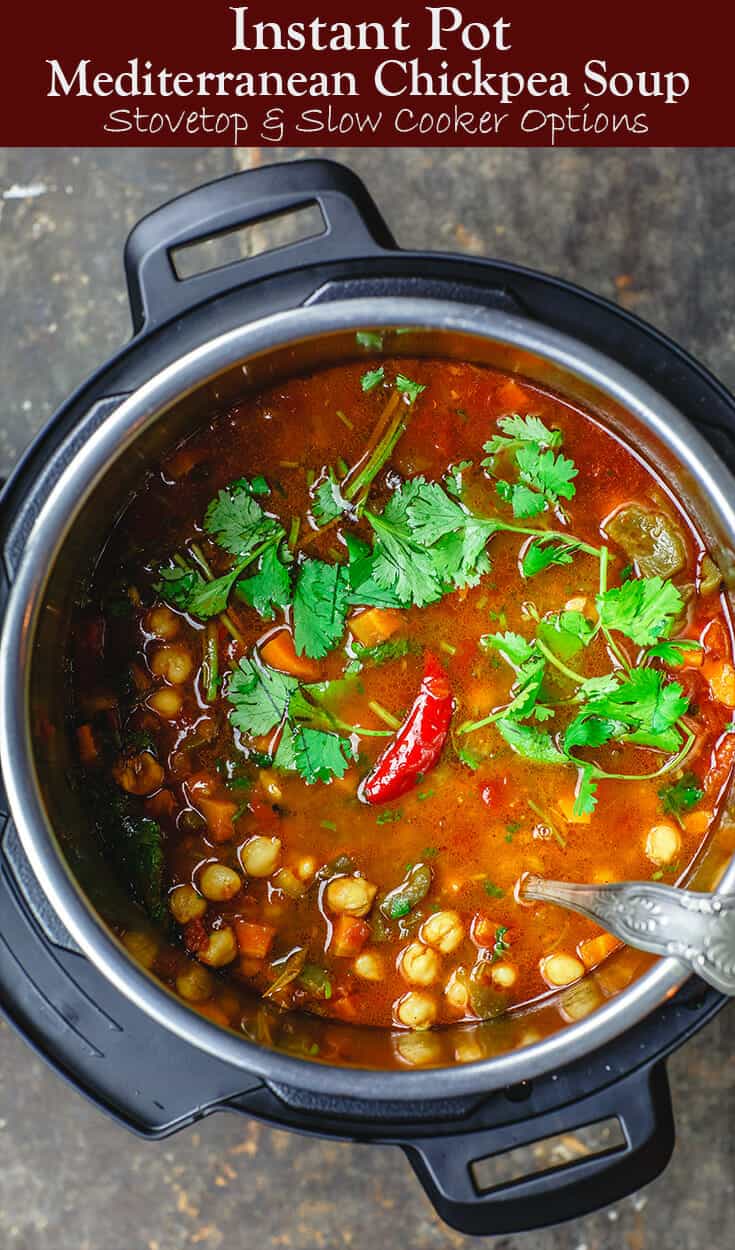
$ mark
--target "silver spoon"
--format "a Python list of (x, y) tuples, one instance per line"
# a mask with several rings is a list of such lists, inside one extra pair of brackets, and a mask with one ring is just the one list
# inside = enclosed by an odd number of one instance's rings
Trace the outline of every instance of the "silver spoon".
[(588, 885), (546, 880), (528, 873), (522, 877), (519, 886), (519, 897), (557, 904), (586, 916), (630, 946), (659, 955), (676, 958), (721, 993), (735, 997), (735, 894), (700, 893), (653, 882), (627, 882), (604, 885)]

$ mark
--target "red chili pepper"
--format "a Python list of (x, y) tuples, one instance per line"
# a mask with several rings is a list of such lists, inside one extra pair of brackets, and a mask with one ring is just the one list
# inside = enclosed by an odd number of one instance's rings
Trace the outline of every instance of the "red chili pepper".
[(435, 657), (427, 651), (424, 672), (419, 692), (404, 722), (363, 783), (361, 790), (362, 797), (371, 804), (379, 804), (398, 798), (408, 791), (437, 763), (446, 739), (454, 705), (451, 689), (445, 672)]

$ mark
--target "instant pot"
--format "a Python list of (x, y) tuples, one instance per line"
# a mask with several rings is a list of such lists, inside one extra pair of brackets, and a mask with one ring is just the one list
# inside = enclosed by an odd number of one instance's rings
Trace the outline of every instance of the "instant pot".
[[(63, 404), (26, 453), (0, 497), (0, 544), (3, 556), (0, 721), (3, 829), (0, 844), (0, 1002), (8, 1019), (45, 1060), (110, 1115), (147, 1138), (161, 1138), (216, 1110), (231, 1110), (304, 1133), (400, 1146), (441, 1217), (467, 1234), (529, 1230), (590, 1212), (643, 1186), (665, 1167), (674, 1145), (674, 1129), (665, 1058), (714, 1016), (725, 1002), (672, 959), (642, 960), (628, 976), (589, 979), (594, 990), (541, 1004), (543, 1030), (533, 1030), (534, 1010), (520, 1024), (481, 1024), (484, 1059), (430, 1066), (397, 1058), (378, 1070), (320, 1062), (221, 1028), (190, 1009), (134, 963), (105, 923), (105, 907), (83, 867), (88, 823), (69, 780), (70, 749), (64, 719), (66, 676), (63, 658), (73, 602), (115, 516), (156, 456), (212, 412), (277, 379), (361, 354), (354, 333), (361, 328), (392, 328), (390, 354), (445, 356), (493, 365), (543, 383), (584, 404), (620, 430), (675, 482), (729, 579), (735, 548), (735, 400), (703, 367), (654, 329), (609, 302), (557, 279), (503, 262), (399, 249), (362, 183), (348, 170), (330, 162), (307, 161), (255, 169), (199, 188), (154, 211), (132, 230), (124, 255), (135, 335), (130, 343)], [(206, 272), (180, 278), (172, 254), (197, 242), (315, 205), (322, 216), (321, 233)], [(620, 1143), (549, 1170), (503, 1179), (510, 1151), (615, 1118), (622, 1131)], [(698, 871), (697, 885), (735, 889), (735, 872), (716, 837)], [(496, 1162), (485, 1184), (478, 1163)]]

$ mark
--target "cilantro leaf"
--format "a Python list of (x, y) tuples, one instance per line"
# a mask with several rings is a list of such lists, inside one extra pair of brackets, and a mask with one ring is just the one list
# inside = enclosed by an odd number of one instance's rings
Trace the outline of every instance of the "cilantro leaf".
[(311, 658), (323, 658), (340, 640), (344, 632), (346, 614), (349, 598), (349, 580), (347, 569), (343, 566), (330, 564), (316, 559), (306, 559), (300, 568), (293, 601), (294, 638), (297, 655), (305, 654)]
[(427, 483), (422, 479), (414, 479), (416, 486), (407, 505), (408, 522), (416, 542), (431, 549), (437, 572), (443, 581), (457, 587), (477, 585), (481, 576), (490, 570), (490, 561), (485, 549), (488, 537), (497, 530), (497, 521), (473, 515), (449, 497), (438, 482)]
[(402, 599), (392, 590), (378, 584), (374, 577), (374, 557), (369, 545), (349, 532), (344, 535), (349, 557), (348, 570), (349, 590), (348, 603), (357, 606), (373, 606), (398, 608), (407, 606), (407, 600)]
[(271, 731), (284, 719), (292, 693), (296, 690), (299, 684), (295, 677), (264, 665), (258, 658), (252, 659), (243, 657), (230, 677), (226, 698), (232, 705), (230, 720), (233, 726), (240, 731), (257, 737)]
[(593, 813), (597, 804), (597, 784), (593, 767), (589, 765), (581, 767), (573, 810), (574, 816), (589, 815)]
[(411, 380), (404, 375), (398, 373), (395, 383), (396, 389), (407, 396), (410, 403), (413, 403), (426, 388), (426, 384), (421, 384)]
[(520, 472), (521, 480), (536, 490), (551, 502), (557, 502), (560, 498), (571, 499), (575, 493), (573, 479), (579, 473), (572, 461), (561, 454), (555, 455), (552, 450), (542, 451), (532, 443), (519, 449), (516, 453), (516, 459)]
[(369, 370), (364, 373), (361, 378), (361, 387), (362, 391), (367, 393), (383, 382), (385, 375), (385, 371), (384, 366), (380, 366), (373, 370)]
[(499, 496), (503, 501), (511, 503), (515, 517), (519, 519), (525, 519), (537, 516), (544, 511), (546, 503), (543, 495), (522, 484), (511, 484), (503, 480), (496, 482), (496, 490)]
[(550, 733), (528, 725), (522, 725), (510, 718), (502, 718), (496, 724), (501, 735), (516, 753), (526, 759), (539, 764), (569, 764), (568, 758), (556, 747)]
[(274, 609), (287, 607), (291, 600), (291, 580), (290, 569), (280, 558), (277, 545), (273, 544), (265, 549), (260, 558), (258, 571), (248, 579), (236, 581), (236, 593), (264, 619), (271, 620), (274, 615)]
[(539, 623), (537, 633), (541, 642), (563, 660), (571, 658), (589, 644), (594, 636), (595, 628), (581, 612), (566, 610), (543, 618)]
[(241, 561), (253, 555), (257, 547), (269, 538), (284, 534), (276, 518), (268, 517), (253, 497), (250, 483), (245, 479), (239, 479), (220, 491), (210, 503), (205, 513), (204, 526), (207, 533), (224, 549)]
[[(522, 719), (530, 715), (534, 709), (540, 694), (545, 671), (546, 663), (544, 657), (535, 651), (519, 668), (515, 682), (511, 692), (511, 701), (505, 711), (505, 715), (517, 719)], [(543, 713), (541, 719), (545, 719)]]
[(485, 650), (493, 649), (499, 651), (510, 664), (518, 668), (534, 656), (534, 647), (522, 636), (507, 630), (505, 633), (489, 634), (480, 637), (480, 646)]
[(354, 758), (353, 748), (349, 739), (332, 732), (325, 731), (306, 726), (296, 726), (286, 725), (274, 761), (274, 767), (297, 772), (309, 784), (331, 781), (334, 776), (341, 778)]
[(153, 586), (157, 594), (168, 603), (184, 611), (188, 611), (189, 604), (194, 594), (206, 586), (206, 582), (196, 569), (183, 569), (178, 566), (172, 567), (161, 567), (158, 571), (159, 580)]
[(685, 639), (677, 639), (669, 641), (664, 641), (648, 649), (647, 658), (659, 658), (670, 666), (680, 666), (684, 661), (684, 651), (701, 650), (701, 644), (693, 640)]
[(661, 734), (671, 729), (681, 715), (687, 711), (688, 703), (679, 682), (664, 682), (664, 673), (648, 668), (636, 668), (612, 690), (594, 697), (587, 703), (587, 710), (597, 715), (623, 721), (634, 731), (641, 731), (648, 734)]
[(593, 714), (588, 711), (582, 711), (568, 724), (564, 737), (564, 746), (567, 753), (577, 746), (586, 747), (598, 747), (605, 744), (611, 739), (619, 737), (626, 731), (627, 727), (623, 721), (606, 718)]
[(457, 756), (461, 763), (468, 767), (474, 773), (480, 766), (480, 760), (468, 747), (462, 746), (457, 751)]
[(413, 603), (419, 608), (442, 598), (443, 588), (432, 554), (415, 537), (410, 526), (408, 508), (419, 490), (426, 484), (423, 478), (416, 478), (405, 483), (395, 491), (379, 516), (369, 511), (364, 512), (376, 535), (373, 563), (373, 576), (378, 585), (392, 590), (403, 603)]
[(684, 774), (677, 782), (665, 786), (658, 792), (664, 812), (676, 815), (691, 810), (704, 796), (704, 792), (699, 786), (696, 778), (692, 772)]
[(411, 647), (407, 638), (392, 638), (369, 647), (359, 643), (352, 644), (359, 667), (366, 665), (376, 666), (405, 656)]
[(558, 540), (542, 538), (533, 540), (527, 549), (521, 563), (522, 573), (527, 578), (533, 577), (553, 565), (567, 565), (572, 563), (573, 554), (578, 548), (579, 544), (575, 542), (565, 543)]
[(230, 593), (235, 582), (240, 573), (245, 566), (246, 561), (235, 566), (226, 574), (207, 582), (202, 580), (200, 584), (196, 585), (189, 598), (186, 609), (190, 613), (202, 619), (206, 619), (218, 615), (226, 610)]
[(312, 512), (319, 527), (323, 527), (344, 513), (352, 511), (352, 505), (342, 494), (338, 483), (330, 469), (329, 475), (314, 489)]
[(456, 464), (450, 465), (445, 474), (443, 479), (446, 485), (446, 490), (457, 498), (461, 497), (463, 489), (463, 474), (474, 466), (472, 460), (463, 460)]
[(358, 331), (356, 334), (356, 341), (358, 345), (369, 350), (381, 351), (383, 347), (383, 334), (376, 331)]
[(604, 629), (618, 631), (640, 646), (648, 647), (667, 637), (676, 619), (683, 609), (683, 599), (678, 589), (673, 583), (658, 576), (631, 579), (619, 587), (612, 588), (598, 595), (596, 601), (601, 625)]
[(542, 448), (558, 447), (562, 441), (561, 431), (548, 429), (539, 417), (531, 415), (523, 417), (517, 413), (499, 419), (497, 423), (504, 432), (504, 435), (495, 435), (482, 446), (489, 454), (487, 459), (482, 462), (485, 467), (490, 463), (499, 452), (513, 450), (528, 442), (536, 444)]

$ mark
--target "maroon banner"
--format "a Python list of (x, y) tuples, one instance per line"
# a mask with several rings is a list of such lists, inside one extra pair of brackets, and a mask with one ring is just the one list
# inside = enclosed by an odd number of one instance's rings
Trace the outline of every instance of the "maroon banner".
[(557, 5), (512, 1), (496, 8), (474, 1), (427, 5), (374, 0), (367, 18), (354, 16), (350, 5), (254, 2), (243, 6), (215, 0), (185, 5), (167, 0), (128, 0), (122, 5), (77, 0), (67, 5), (18, 6), (6, 19), (0, 140), (6, 146), (180, 146), (409, 146), (731, 146), (735, 141), (735, 112), (727, 100), (731, 53), (721, 4), (700, 5), (685, 12), (664, 2), (596, 4), (571, 0)]

